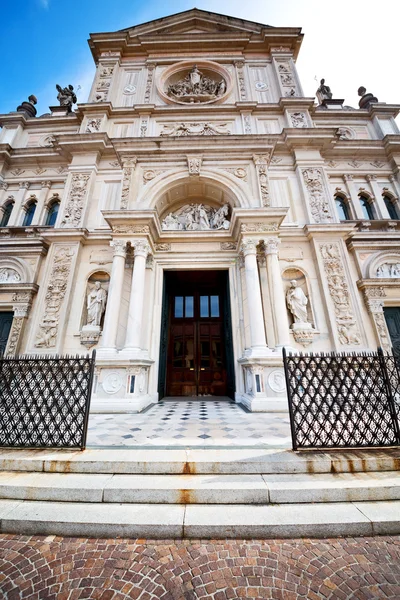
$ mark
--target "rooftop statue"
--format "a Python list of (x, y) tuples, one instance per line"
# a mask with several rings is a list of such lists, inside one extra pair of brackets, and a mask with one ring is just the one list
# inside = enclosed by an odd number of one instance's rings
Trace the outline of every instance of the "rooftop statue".
[(316, 93), (318, 99), (320, 103), (321, 104), (322, 104), (324, 100), (331, 100), (333, 95), (329, 86), (325, 85), (325, 79), (321, 79), (320, 81), (320, 85)]
[(57, 98), (61, 106), (67, 107), (68, 112), (72, 112), (72, 105), (77, 102), (77, 98), (72, 85), (68, 85), (68, 87), (61, 88), (57, 83), (56, 88), (58, 92)]
[(206, 76), (198, 69), (197, 65), (194, 65), (190, 72), (182, 79), (168, 86), (167, 94), (170, 98), (190, 103), (199, 102), (205, 102), (216, 99), (222, 96), (226, 91), (226, 83), (224, 79), (216, 81)]
[(366, 88), (362, 86), (358, 88), (358, 95), (361, 97), (359, 101), (359, 108), (363, 109), (367, 109), (373, 103), (379, 102), (378, 101), (378, 99), (371, 93), (366, 93)]

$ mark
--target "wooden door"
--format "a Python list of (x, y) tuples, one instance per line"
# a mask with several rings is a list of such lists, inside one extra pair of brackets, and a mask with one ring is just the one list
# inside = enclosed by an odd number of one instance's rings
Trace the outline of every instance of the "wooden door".
[(4, 353), (6, 348), (8, 339), (12, 324), (13, 318), (13, 312), (0, 312), (0, 354)]
[(169, 335), (167, 361), (167, 387), (166, 391), (168, 396), (225, 396), (227, 392), (227, 380), (226, 357), (224, 338), (223, 305), (223, 294), (218, 286), (207, 286), (204, 282), (197, 287), (195, 281), (174, 289), (170, 295)]
[(392, 342), (393, 350), (396, 354), (400, 354), (400, 307), (384, 307), (384, 313), (390, 336)]

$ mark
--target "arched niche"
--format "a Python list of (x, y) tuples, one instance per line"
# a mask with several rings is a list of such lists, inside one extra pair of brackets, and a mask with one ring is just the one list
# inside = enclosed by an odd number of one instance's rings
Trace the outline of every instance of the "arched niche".
[[(297, 283), (297, 287), (301, 289), (308, 300), (307, 309), (307, 322), (311, 324), (315, 329), (315, 321), (314, 312), (312, 304), (312, 300), (307, 278), (304, 272), (298, 268), (294, 267), (291, 267), (284, 270), (282, 274), (282, 278), (285, 292), (285, 298), (290, 286), (291, 281), (295, 280)], [(292, 313), (287, 306), (288, 317), (290, 328), (294, 323), (295, 321)]]
[[(110, 275), (105, 271), (95, 271), (88, 277), (85, 290), (85, 296), (83, 306), (81, 321), (81, 328), (90, 325), (91, 320), (91, 316), (93, 316), (93, 309), (90, 317), (89, 313), (88, 304), (92, 302), (94, 299), (89, 297), (92, 292), (96, 289), (96, 282), (100, 282), (101, 289), (105, 290), (107, 296), (105, 300), (105, 304), (106, 304), (108, 297), (110, 279)], [(105, 310), (102, 310), (99, 326), (101, 331), (103, 328)]]
[(33, 277), (31, 270), (28, 264), (21, 259), (13, 257), (5, 257), (0, 259), (0, 284), (11, 284), (32, 283)]
[(389, 278), (391, 279), (400, 278), (400, 255), (399, 253), (383, 251), (376, 255), (372, 258), (367, 266), (367, 278)]

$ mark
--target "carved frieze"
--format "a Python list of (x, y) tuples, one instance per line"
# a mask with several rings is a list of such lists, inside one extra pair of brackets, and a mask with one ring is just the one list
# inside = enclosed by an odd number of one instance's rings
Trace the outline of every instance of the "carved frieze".
[(113, 226), (113, 231), (114, 233), (125, 234), (146, 234), (150, 232), (150, 229), (148, 225), (118, 225), (118, 224)]
[(336, 325), (340, 344), (345, 345), (359, 345), (361, 341), (359, 328), (354, 315), (348, 283), (346, 277), (338, 243), (325, 243), (320, 245), (320, 250), (328, 285), (329, 292), (334, 306)]
[(225, 204), (218, 209), (204, 204), (192, 204), (185, 205), (179, 209), (174, 213), (169, 213), (164, 219), (162, 223), (162, 229), (169, 231), (194, 231), (217, 230), (227, 230), (230, 226), (229, 214), (230, 210), (228, 204)]
[(104, 65), (99, 67), (99, 71), (94, 97), (94, 102), (103, 102), (107, 101), (110, 87), (115, 65)]
[(148, 64), (147, 67), (147, 78), (145, 92), (144, 98), (144, 102), (145, 104), (149, 104), (150, 102), (152, 89), (153, 81), (154, 76), (155, 64)]
[(5, 284), (13, 283), (17, 283), (21, 282), (21, 275), (15, 270), (16, 269), (3, 267), (4, 268), (0, 268), (0, 283), (7, 283)]
[(155, 250), (159, 252), (167, 252), (171, 250), (171, 244), (165, 243), (160, 243), (155, 245)]
[(393, 261), (383, 263), (378, 266), (376, 270), (376, 278), (400, 278), (400, 254), (397, 262)]
[(137, 162), (137, 158), (131, 158), (123, 161), (123, 176), (121, 194), (120, 209), (127, 209), (129, 202), (129, 196), (132, 178)]
[(303, 177), (308, 194), (311, 214), (315, 222), (318, 223), (328, 222), (332, 221), (332, 216), (330, 210), (327, 196), (323, 181), (323, 173), (321, 169), (317, 168), (302, 169)]
[(220, 244), (221, 250), (228, 250), (228, 251), (237, 249), (237, 243), (233, 242), (221, 242), (221, 246)]
[(66, 204), (64, 216), (61, 222), (61, 227), (71, 227), (78, 228), (81, 224), (82, 218), (88, 187), (90, 177), (90, 173), (73, 173), (72, 175), (71, 184)]
[(40, 322), (36, 338), (35, 347), (43, 347), (50, 348), (55, 346), (57, 340), (59, 324), (59, 318), (65, 297), (73, 258), (75, 254), (75, 249), (67, 246), (60, 246), (55, 249), (47, 290), (44, 301), (44, 306), (43, 315)]
[(284, 97), (294, 97), (298, 96), (296, 82), (292, 70), (292, 66), (290, 60), (286, 59), (280, 59), (276, 61), (278, 73)]
[(223, 96), (227, 90), (227, 83), (224, 78), (209, 69), (199, 70), (196, 64), (190, 70), (182, 69), (181, 73), (183, 76), (179, 79), (173, 81), (171, 77), (167, 80), (165, 92), (167, 96), (176, 102), (183, 103), (206, 103), (214, 101)]
[(228, 128), (228, 124), (223, 122), (222, 123), (206, 122), (179, 122), (181, 123), (164, 124), (159, 136), (171, 136), (182, 137), (194, 135), (204, 136), (219, 135), (230, 135), (231, 132)]
[(270, 206), (269, 182), (268, 181), (267, 166), (269, 162), (270, 158), (270, 154), (264, 154), (262, 155), (253, 155), (253, 160), (256, 168), (258, 179), (260, 194), (263, 207), (264, 206)]
[(241, 224), (241, 233), (261, 233), (265, 232), (278, 231), (278, 223), (265, 223), (259, 222), (257, 223), (247, 223)]
[(238, 84), (240, 101), (244, 101), (247, 100), (247, 93), (245, 80), (244, 69), (244, 62), (242, 61), (237, 61), (235, 64)]

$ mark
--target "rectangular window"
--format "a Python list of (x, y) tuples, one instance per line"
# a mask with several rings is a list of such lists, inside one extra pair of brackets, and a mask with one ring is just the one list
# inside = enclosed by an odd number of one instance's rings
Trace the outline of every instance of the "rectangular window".
[(218, 317), (220, 316), (219, 311), (219, 296), (212, 296), (210, 297), (211, 311), (211, 317)]
[(135, 385), (135, 376), (133, 375), (131, 375), (129, 383), (129, 393), (133, 394), (134, 393)]
[(200, 296), (200, 317), (205, 318), (209, 317), (209, 296)]
[(192, 296), (186, 296), (185, 299), (185, 317), (188, 318), (193, 318), (194, 316), (194, 297)]
[(256, 392), (261, 392), (261, 388), (260, 375), (258, 374), (255, 375), (256, 385)]
[(175, 299), (175, 307), (174, 314), (175, 318), (182, 318), (183, 316), (183, 297), (179, 296), (176, 296)]

